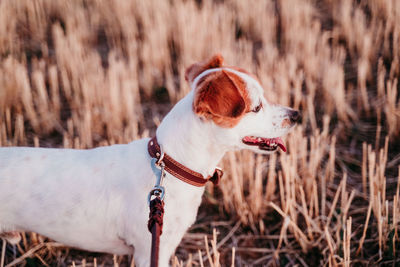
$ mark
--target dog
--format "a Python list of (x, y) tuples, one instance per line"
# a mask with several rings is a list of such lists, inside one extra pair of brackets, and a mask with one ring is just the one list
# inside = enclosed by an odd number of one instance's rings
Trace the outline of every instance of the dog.
[[(18, 231), (29, 231), (36, 232), (66, 245), (84, 250), (117, 254), (133, 254), (136, 266), (150, 266), (151, 235), (147, 228), (149, 209), (147, 202), (148, 193), (154, 186), (156, 179), (150, 163), (152, 159), (148, 151), (149, 137), (129, 143), (85, 150), (17, 147), (0, 147), (0, 234), (10, 242), (19, 242)], [(191, 86), (191, 91), (173, 107), (160, 124), (156, 132), (157, 139), (164, 152), (185, 167), (207, 177), (212, 176), (216, 166), (226, 152), (232, 150), (249, 149), (257, 153), (268, 154), (278, 150), (287, 151), (281, 136), (288, 133), (300, 118), (300, 113), (290, 108), (271, 104), (263, 96), (264, 90), (255, 76), (239, 68), (225, 66), (221, 55), (215, 55), (211, 59), (193, 64), (186, 70), (185, 77)], [(159, 266), (168, 266), (171, 257), (186, 231), (195, 221), (204, 188), (186, 183), (167, 172), (163, 182), (165, 189), (165, 208), (163, 231), (160, 239)]]

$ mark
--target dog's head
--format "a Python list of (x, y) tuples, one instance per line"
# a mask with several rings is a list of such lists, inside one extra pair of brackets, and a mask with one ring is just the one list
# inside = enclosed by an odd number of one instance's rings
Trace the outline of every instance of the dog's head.
[(186, 71), (185, 78), (191, 85), (194, 91), (193, 111), (202, 120), (206, 123), (210, 123), (212, 127), (216, 125), (214, 133), (218, 143), (240, 149), (250, 149), (256, 152), (263, 153), (270, 153), (275, 151), (279, 148), (286, 152), (286, 148), (281, 138), (284, 135), (291, 129), (300, 118), (300, 113), (290, 108), (272, 104), (267, 101), (264, 96), (264, 90), (256, 78), (252, 75), (243, 70), (233, 67), (228, 67), (223, 65), (223, 59), (221, 55), (215, 55), (210, 60), (193, 64)]

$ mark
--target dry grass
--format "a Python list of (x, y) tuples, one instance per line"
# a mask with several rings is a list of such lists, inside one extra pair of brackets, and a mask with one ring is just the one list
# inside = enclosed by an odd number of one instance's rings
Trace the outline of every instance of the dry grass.
[[(192, 1), (128, 1), (122, 0), (104, 1), (2, 0), (0, 4), (0, 146), (18, 145), (84, 148), (126, 142), (152, 134), (167, 110), (190, 89), (184, 80), (185, 66), (220, 51), (229, 64), (240, 66), (256, 74), (266, 90), (265, 95), (271, 101), (301, 109), (303, 113), (303, 124), (287, 137), (288, 153), (265, 157), (246, 152), (230, 153), (222, 160), (227, 174), (219, 188), (208, 188), (196, 223), (185, 237), (173, 261), (175, 266), (226, 266), (357, 265), (398, 265), (400, 208), (399, 191), (400, 169), (400, 84), (400, 2), (396, 0), (340, 0)], [(122, 266), (131, 264), (129, 257), (114, 257), (71, 250), (32, 233), (27, 233), (17, 247), (2, 245), (0, 265), (62, 265), (86, 266), (109, 265)], [(213, 234), (204, 240), (204, 233), (211, 233), (213, 228), (217, 229)]]

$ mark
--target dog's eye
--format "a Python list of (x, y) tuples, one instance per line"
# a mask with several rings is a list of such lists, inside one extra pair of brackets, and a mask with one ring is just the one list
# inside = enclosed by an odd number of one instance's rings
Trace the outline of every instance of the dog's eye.
[(253, 110), (251, 111), (256, 113), (260, 111), (262, 107), (262, 103), (261, 103), (253, 109)]

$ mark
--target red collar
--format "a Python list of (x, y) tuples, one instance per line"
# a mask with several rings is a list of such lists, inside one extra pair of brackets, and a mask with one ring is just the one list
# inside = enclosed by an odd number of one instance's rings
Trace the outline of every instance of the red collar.
[[(205, 179), (203, 175), (188, 168), (176, 161), (166, 154), (164, 154), (162, 161), (165, 165), (165, 170), (172, 175), (185, 182), (194, 186), (200, 187), (205, 185), (210, 180), (214, 185), (218, 185), (219, 182), (224, 172), (220, 169), (215, 169), (214, 174), (206, 178)], [(161, 155), (161, 150), (156, 137), (153, 137), (148, 143), (148, 151), (151, 157), (159, 159)]]

